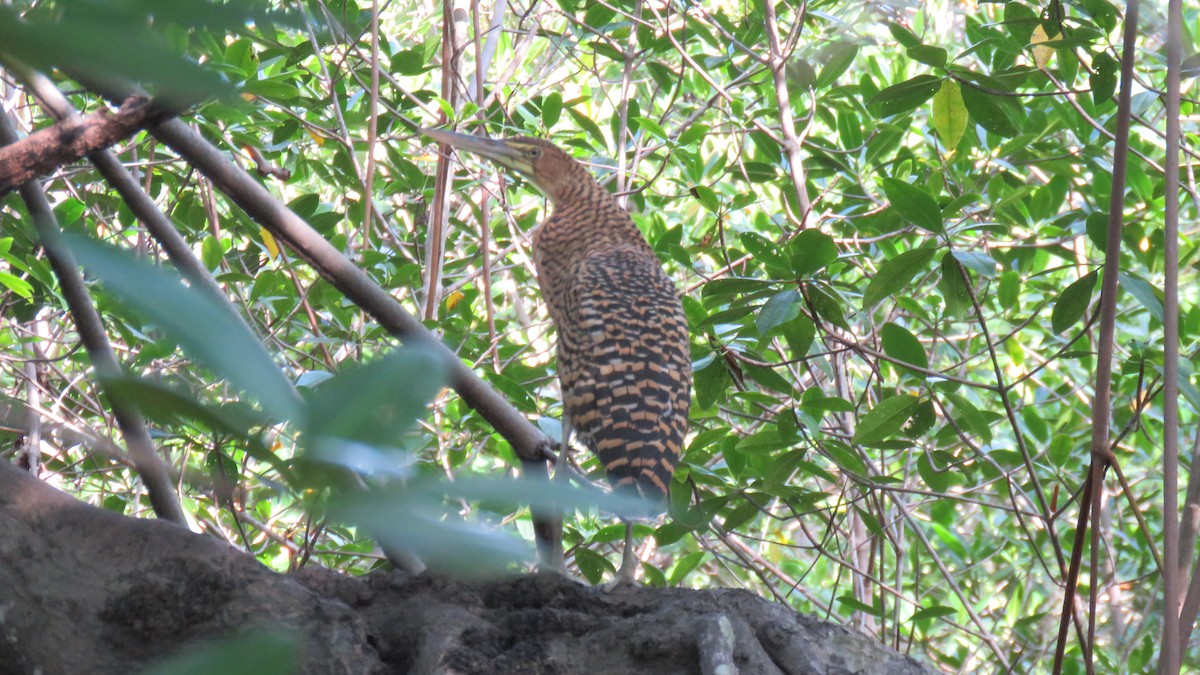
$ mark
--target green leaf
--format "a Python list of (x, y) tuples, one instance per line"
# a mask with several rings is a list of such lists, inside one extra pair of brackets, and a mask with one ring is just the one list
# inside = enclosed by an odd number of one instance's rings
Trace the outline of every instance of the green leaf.
[(769, 289), (773, 284), (768, 280), (740, 277), (733, 277), (722, 279), (716, 279), (705, 284), (702, 289), (702, 293), (705, 298), (717, 297), (725, 295), (733, 295), (745, 293), (752, 293)]
[(883, 264), (871, 279), (863, 296), (863, 311), (869, 310), (885, 298), (904, 290), (915, 277), (925, 269), (934, 254), (934, 249), (923, 248), (903, 252)]
[(592, 27), (599, 29), (608, 25), (616, 15), (615, 10), (611, 7), (601, 3), (588, 3), (587, 9), (584, 18), (583, 24)]
[(778, 245), (765, 237), (755, 232), (744, 232), (739, 235), (740, 241), (747, 251), (753, 254), (756, 260), (762, 263), (767, 269), (769, 273), (776, 275), (785, 275), (790, 267), (789, 261), (783, 254)]
[(1033, 406), (1028, 406), (1021, 409), (1021, 416), (1027, 430), (1038, 442), (1045, 443), (1050, 440), (1049, 427), (1047, 423), (1040, 415), (1040, 408)]
[(8, 6), (0, 6), (0, 40), (5, 52), (38, 69), (48, 71), (58, 67), (72, 74), (105, 82), (121, 79), (138, 82), (150, 89), (160, 102), (186, 107), (208, 98), (233, 98), (235, 90), (228, 80), (215, 71), (170, 50), (151, 32), (150, 12), (135, 3), (119, 5), (70, 2), (72, 11), (57, 14), (57, 20), (50, 22), (36, 15), (27, 20)]
[(933, 197), (926, 192), (915, 186), (893, 178), (887, 177), (881, 179), (880, 183), (893, 208), (904, 218), (915, 225), (933, 233), (939, 233), (943, 231), (943, 224), (941, 211)]
[(961, 89), (961, 95), (966, 108), (972, 118), (988, 131), (1002, 137), (1009, 138), (1017, 136), (1020, 132), (1020, 127), (1011, 108), (1018, 105), (1009, 98), (986, 92), (974, 86), (968, 86)]
[(694, 383), (697, 407), (702, 410), (710, 408), (716, 401), (725, 399), (726, 393), (730, 380), (726, 365), (721, 358), (716, 358), (707, 365), (694, 371)]
[(788, 289), (778, 293), (770, 298), (764, 306), (760, 309), (755, 321), (759, 334), (765, 337), (776, 327), (794, 319), (798, 316), (803, 304), (803, 298), (796, 289)]
[(690, 189), (691, 194), (699, 200), (704, 208), (713, 213), (719, 212), (721, 206), (719, 198), (711, 188), (703, 185), (696, 185)]
[(956, 249), (952, 249), (951, 253), (957, 261), (965, 267), (975, 272), (979, 275), (986, 278), (990, 278), (995, 276), (997, 272), (997, 262), (989, 256), (983, 253), (974, 251), (964, 251)]
[(433, 350), (414, 346), (393, 351), (368, 363), (357, 364), (320, 383), (308, 401), (304, 427), (308, 439), (319, 439), (324, 437), (350, 440), (384, 447), (397, 445), (403, 433), (413, 426), (417, 419), (425, 416), (427, 404), (447, 382), (449, 367)]
[(560, 92), (554, 91), (544, 97), (542, 104), (542, 118), (544, 126), (548, 129), (552, 128), (558, 121), (560, 117), (562, 109), (562, 98)]
[(884, 351), (888, 356), (924, 369), (928, 367), (928, 359), (925, 349), (918, 339), (907, 329), (895, 323), (886, 323), (881, 330), (881, 343)]
[(990, 443), (993, 437), (991, 427), (983, 413), (971, 402), (964, 397), (954, 392), (945, 391), (941, 393), (944, 398), (951, 402), (953, 416), (958, 425), (969, 434), (981, 439), (985, 443)]
[(918, 404), (909, 423), (905, 427), (903, 431), (906, 437), (912, 439), (916, 439), (921, 437), (931, 429), (936, 421), (937, 417), (932, 401), (928, 399), (923, 399)]
[(868, 108), (878, 117), (889, 117), (915, 109), (935, 94), (941, 87), (942, 78), (926, 74), (922, 74), (904, 82), (885, 88), (867, 102)]
[(706, 137), (710, 128), (707, 124), (693, 123), (686, 128), (676, 139), (676, 143), (682, 147), (691, 147), (699, 144), (702, 139)]
[(969, 554), (966, 547), (962, 542), (961, 538), (951, 529), (937, 522), (934, 522), (929, 524), (938, 538), (961, 560), (969, 560)]
[(820, 390), (813, 388), (806, 389), (802, 397), (801, 407), (806, 410), (822, 412), (853, 412), (855, 408), (853, 404), (843, 398), (837, 397), (827, 397)]
[(947, 151), (957, 147), (963, 136), (967, 127), (969, 116), (962, 97), (960, 85), (955, 80), (947, 79), (942, 84), (937, 93), (933, 96), (932, 107), (932, 124)]
[(786, 66), (786, 71), (789, 87), (796, 91), (805, 91), (814, 86), (817, 80), (817, 73), (809, 62), (802, 58), (794, 58), (789, 60)]
[(224, 253), (220, 240), (216, 237), (210, 234), (205, 237), (201, 246), (201, 258), (205, 268), (211, 272), (219, 269)]
[(427, 63), (425, 57), (423, 48), (411, 48), (397, 51), (392, 56), (390, 60), (391, 67), (390, 71), (403, 75), (417, 75), (423, 72), (426, 68)]
[(1162, 295), (1162, 291), (1138, 276), (1130, 273), (1120, 272), (1119, 277), (1120, 286), (1136, 298), (1159, 322), (1163, 321), (1164, 315)]
[[(852, 448), (841, 442), (827, 442), (824, 447), (825, 454), (840, 468), (844, 471), (861, 476), (868, 476), (868, 469), (860, 457)], [(803, 466), (802, 462), (797, 466)]]
[(942, 293), (947, 314), (959, 317), (963, 316), (967, 310), (971, 308), (971, 294), (965, 278), (965, 272), (960, 264), (952, 254), (948, 252), (942, 257), (941, 268), (941, 277), (939, 283), (939, 289)]
[(1061, 333), (1075, 324), (1083, 317), (1092, 299), (1099, 271), (1095, 270), (1070, 284), (1060, 293), (1055, 301), (1051, 318), (1051, 326), (1054, 333)]
[(665, 129), (654, 120), (648, 118), (643, 116), (638, 116), (636, 119), (638, 126), (649, 133), (660, 141), (667, 141), (669, 137)]
[(940, 469), (934, 466), (931, 459), (930, 454), (926, 452), (919, 455), (917, 459), (917, 470), (923, 481), (930, 489), (940, 492), (944, 492), (950, 488), (954, 482), (950, 472), (944, 468)]
[(163, 424), (179, 424), (183, 420), (191, 420), (202, 424), (212, 431), (245, 439), (251, 438), (250, 427), (265, 425), (269, 421), (252, 416), (245, 418), (234, 415), (226, 408), (209, 407), (197, 400), (195, 396), (179, 387), (163, 382), (123, 373), (116, 376), (104, 376), (103, 380), (107, 391), (112, 395), (121, 397), (134, 403), (148, 419)]
[(727, 531), (735, 531), (760, 514), (760, 507), (752, 500), (746, 499), (725, 516), (722, 526)]
[[(636, 135), (637, 131), (640, 127), (637, 123), (638, 118), (642, 118), (642, 108), (641, 104), (637, 102), (637, 98), (631, 98), (626, 107), (626, 113), (628, 113), (629, 127), (629, 133)], [(618, 117), (613, 119), (613, 130), (612, 134), (615, 138), (619, 132), (619, 114)]]
[(831, 288), (819, 282), (806, 283), (807, 297), (813, 308), (820, 317), (840, 327), (850, 329), (845, 319), (846, 304), (839, 294)]
[(0, 271), (0, 285), (6, 287), (21, 297), (27, 299), (31, 298), (33, 293), (33, 286), (23, 279), (7, 272)]
[(800, 315), (791, 321), (784, 323), (780, 330), (789, 347), (792, 351), (794, 358), (800, 358), (807, 355), (815, 338), (816, 330), (815, 324), (808, 316)]
[(799, 233), (788, 244), (787, 249), (791, 259), (792, 272), (799, 277), (809, 276), (838, 259), (838, 248), (831, 236), (816, 229), (808, 229)]
[(903, 46), (910, 49), (921, 45), (920, 38), (913, 33), (907, 26), (894, 22), (888, 22), (888, 28), (893, 37)]
[(945, 66), (948, 58), (947, 51), (943, 48), (926, 45), (916, 45), (918, 46), (909, 47), (907, 51), (908, 56), (914, 60), (937, 68), (941, 68)]
[(595, 122), (585, 115), (573, 108), (567, 108), (567, 112), (571, 115), (577, 125), (584, 129), (593, 139), (597, 147), (602, 148), (607, 148), (607, 141), (602, 130)]
[[(395, 481), (383, 489), (340, 491), (330, 502), (328, 512), (338, 520), (352, 524), (369, 532), (385, 549), (410, 551), (440, 571), (450, 575), (467, 576), (494, 574), (512, 562), (532, 558), (530, 548), (525, 542), (475, 521), (465, 519), (445, 505), (448, 490), (439, 490), (443, 485), (436, 481), (416, 479), (407, 483)], [(508, 491), (515, 493), (521, 486), (521, 482), (492, 479), (498, 485), (509, 484)], [(543, 482), (538, 487), (553, 491), (553, 486)], [(461, 490), (466, 486), (444, 485)], [(524, 485), (523, 490), (530, 490), (532, 486)]]
[(850, 611), (863, 613), (875, 616), (883, 616), (882, 608), (866, 604), (849, 595), (842, 595), (837, 597), (837, 601), (840, 606)]
[(840, 41), (827, 46), (820, 54), (827, 60), (822, 68), (816, 82), (816, 88), (823, 89), (833, 85), (837, 82), (838, 77), (850, 67), (858, 53), (858, 47), (853, 41)]
[(860, 418), (851, 442), (858, 445), (873, 445), (898, 434), (916, 409), (919, 400), (915, 395), (901, 394), (882, 401)]
[(760, 366), (748, 363), (742, 363), (741, 367), (744, 373), (751, 379), (766, 388), (784, 394), (792, 394), (795, 390), (791, 382), (781, 375), (772, 368)]
[(848, 149), (855, 149), (860, 147), (863, 143), (862, 123), (858, 115), (850, 111), (843, 111), (838, 113), (837, 120), (837, 127), (840, 140), (843, 148)]
[(935, 606), (922, 608), (914, 612), (911, 618), (914, 621), (924, 621), (939, 618), (945, 616), (952, 616), (957, 614), (957, 610), (946, 606), (935, 605)]
[(668, 579), (669, 585), (677, 585), (681, 583), (685, 577), (700, 565), (709, 554), (705, 551), (694, 551), (677, 559), (671, 570)]
[(1020, 276), (1015, 270), (1006, 270), (1001, 274), (997, 294), (997, 299), (1002, 307), (1011, 313), (1019, 310), (1020, 304), (1020, 287), (1021, 283)]
[(1119, 63), (1105, 52), (1096, 52), (1092, 59), (1093, 71), (1089, 78), (1089, 83), (1092, 90), (1092, 97), (1094, 105), (1099, 105), (1110, 102), (1116, 88), (1118, 79), (1117, 75), (1119, 67)]
[(194, 288), (183, 286), (177, 274), (153, 266), (126, 251), (77, 235), (63, 234), (61, 245), (67, 246), (81, 264), (104, 283), (105, 287), (159, 326), (192, 357), (227, 380), (235, 387), (251, 395), (269, 415), (278, 420), (295, 419), (301, 408), (301, 401), (259, 340), (225, 303)]
[[(763, 162), (746, 161), (741, 164), (746, 173), (746, 178), (752, 183), (765, 183), (776, 179), (778, 175), (778, 170), (774, 165)], [(736, 176), (740, 174), (732, 174)]]
[(1194, 78), (1200, 76), (1200, 53), (1194, 53), (1182, 61), (1180, 68), (1181, 72), (1181, 79), (1187, 79)]

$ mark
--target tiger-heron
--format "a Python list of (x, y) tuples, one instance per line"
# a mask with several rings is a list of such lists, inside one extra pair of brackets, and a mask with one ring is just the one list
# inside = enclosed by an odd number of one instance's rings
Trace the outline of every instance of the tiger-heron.
[[(552, 214), (531, 235), (533, 256), (539, 285), (557, 332), (557, 364), (565, 412), (557, 473), (565, 469), (570, 435), (598, 455), (613, 488), (657, 500), (665, 498), (682, 449), (690, 405), (691, 373), (688, 327), (676, 286), (625, 209), (580, 163), (548, 141), (527, 137), (495, 140), (439, 130), (422, 129), (423, 133), (443, 144), (480, 155), (529, 179), (553, 204)], [(632, 582), (636, 573), (632, 523), (626, 518), (625, 545), (616, 583)], [(561, 567), (561, 543), (556, 541), (551, 566)]]

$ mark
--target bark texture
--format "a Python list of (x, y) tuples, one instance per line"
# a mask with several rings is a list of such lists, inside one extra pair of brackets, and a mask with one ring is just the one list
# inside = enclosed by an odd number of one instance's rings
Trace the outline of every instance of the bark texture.
[(744, 591), (630, 587), (608, 592), (553, 575), (524, 575), (471, 582), (387, 571), (356, 579), (313, 567), (291, 576), (274, 573), (227, 544), (164, 521), (128, 518), (88, 506), (4, 463), (0, 463), (0, 675), (34, 673), (132, 673), (195, 642), (262, 626), (291, 631), (302, 637), (301, 673), (610, 673), (915, 674), (933, 671), (848, 629), (804, 616)]
[(116, 112), (104, 108), (85, 117), (64, 120), (33, 133), (24, 139), (0, 149), (0, 197), (29, 180), (50, 173), (60, 166), (97, 151), (104, 149), (142, 129), (153, 125), (175, 114), (144, 97), (129, 97)]

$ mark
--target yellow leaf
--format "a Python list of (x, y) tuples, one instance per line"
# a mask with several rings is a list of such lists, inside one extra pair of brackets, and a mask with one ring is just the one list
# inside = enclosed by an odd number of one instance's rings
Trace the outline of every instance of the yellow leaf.
[(953, 151), (957, 146), (967, 127), (968, 113), (962, 98), (960, 85), (952, 79), (946, 79), (932, 98), (932, 118), (934, 128), (948, 152)]
[(271, 258), (279, 258), (280, 252), (278, 245), (273, 236), (267, 229), (260, 227), (260, 234)]
[(316, 133), (310, 128), (306, 127), (306, 131), (319, 148), (324, 146), (325, 138), (321, 135)]
[(448, 295), (444, 301), (448, 310), (453, 310), (457, 305), (465, 296), (461, 291), (454, 291)]
[(1046, 42), (1059, 39), (1059, 35), (1048, 36), (1042, 25), (1040, 23), (1032, 33), (1031, 39), (1032, 49), (1035, 65), (1040, 69), (1046, 67), (1051, 57), (1054, 53), (1054, 48), (1042, 44)]

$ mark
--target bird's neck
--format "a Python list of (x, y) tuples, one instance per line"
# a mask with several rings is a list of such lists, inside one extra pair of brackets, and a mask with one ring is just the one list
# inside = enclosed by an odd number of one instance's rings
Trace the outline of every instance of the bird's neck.
[[(542, 289), (567, 287), (577, 275), (583, 261), (595, 253), (629, 246), (643, 251), (649, 256), (654, 256), (653, 251), (624, 208), (608, 193), (597, 184), (595, 191), (588, 191), (577, 198), (556, 202), (551, 216), (532, 233), (533, 256)], [(553, 316), (562, 299), (547, 294)]]
[(550, 216), (541, 226), (543, 239), (551, 239), (568, 248), (566, 257), (585, 256), (595, 248), (609, 248), (619, 245), (630, 245), (649, 249), (648, 243), (627, 212), (614, 197), (597, 183), (594, 188), (584, 191), (575, 198), (556, 203)]

